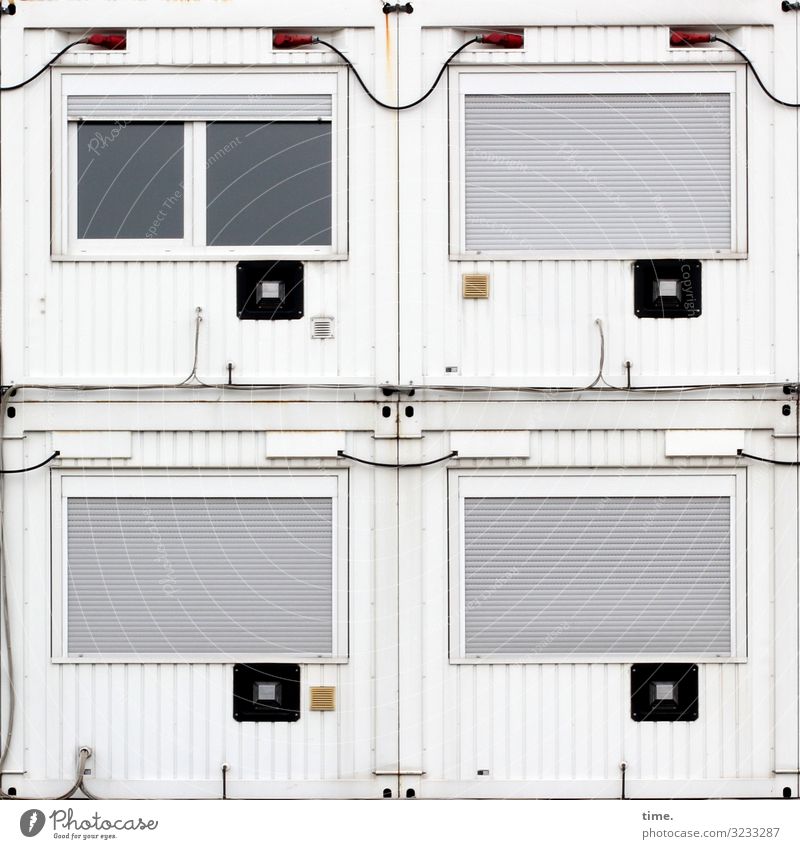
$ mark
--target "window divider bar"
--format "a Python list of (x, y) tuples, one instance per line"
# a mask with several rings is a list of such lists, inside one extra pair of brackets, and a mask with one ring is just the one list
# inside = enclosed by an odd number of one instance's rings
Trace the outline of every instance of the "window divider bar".
[(206, 121), (194, 121), (186, 123), (192, 127), (191, 144), (191, 156), (190, 171), (192, 187), (191, 205), (187, 203), (186, 209), (192, 209), (191, 222), (186, 224), (191, 234), (190, 244), (196, 247), (205, 247), (206, 241), (206, 164), (207, 160), (206, 143)]

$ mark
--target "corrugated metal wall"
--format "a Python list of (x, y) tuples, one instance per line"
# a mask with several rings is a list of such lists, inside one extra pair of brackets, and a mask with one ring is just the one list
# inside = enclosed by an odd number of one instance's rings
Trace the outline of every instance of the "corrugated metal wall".
[[(458, 379), (580, 379), (594, 372), (599, 352), (594, 318), (605, 321), (609, 375), (620, 379), (625, 361), (631, 361), (633, 376), (653, 379), (760, 378), (788, 374), (789, 363), (776, 362), (774, 235), (775, 143), (770, 107), (763, 97), (749, 103), (750, 223), (748, 260), (705, 261), (703, 267), (703, 317), (685, 322), (644, 322), (634, 316), (629, 261), (450, 262), (447, 258), (447, 183), (439, 178), (448, 168), (447, 137), (442, 131), (447, 95), (442, 88), (422, 112), (402, 116), (426, 150), (419, 169), (421, 216), (402, 218), (404, 241), (410, 250), (407, 274), (416, 274), (414, 254), (419, 243), (421, 280), (408, 283), (407, 322), (420, 323), (425, 349), (421, 372), (407, 378), (439, 381), (448, 366), (458, 368)], [(320, 262), (308, 266), (306, 315), (331, 315), (338, 321), (335, 341), (311, 341), (306, 320), (270, 327), (237, 321), (233, 299), (234, 262), (48, 262), (49, 222), (42, 202), (25, 205), (25, 321), (29, 346), (14, 379), (179, 376), (191, 362), (194, 308), (204, 308), (201, 372), (211, 380), (224, 380), (226, 363), (235, 362), (237, 380), (376, 377), (375, 373), (376, 287), (393, 285), (379, 262), (383, 237), (375, 228), (375, 196), (388, 190), (376, 159), (373, 108), (355, 88), (350, 101), (350, 254), (347, 262)], [(527, 28), (525, 52), (473, 50), (464, 62), (531, 62), (672, 63), (697, 61), (698, 52), (667, 50), (667, 27)], [(317, 51), (275, 55), (265, 48), (270, 30), (133, 30), (127, 55), (108, 55), (108, 63), (224, 64), (320, 61)], [(48, 87), (44, 85), (25, 90), (25, 197), (49, 198), (50, 151)], [(423, 76), (427, 79), (460, 36), (450, 29), (425, 30)], [(489, 272), (493, 293), (489, 302), (463, 302), (460, 293), (462, 272)], [(339, 41), (367, 70), (376, 61), (370, 31), (352, 30)], [(738, 28), (739, 41), (756, 56), (770, 55), (770, 28)], [(40, 57), (55, 37), (44, 30), (26, 34), (26, 53)], [(83, 61), (78, 52), (64, 61), (73, 65)], [(12, 342), (8, 357), (21, 357)]]
[[(25, 148), (23, 196), (37, 201), (24, 205), (24, 312), (18, 316), (27, 329), (25, 352), (7, 338), (9, 365), (15, 380), (100, 380), (108, 378), (146, 382), (149, 377), (183, 379), (191, 369), (195, 307), (204, 309), (199, 371), (208, 381), (226, 381), (226, 363), (234, 362), (237, 382), (375, 379), (375, 287), (385, 285), (377, 258), (383, 238), (376, 228), (376, 197), (387, 190), (372, 110), (363, 97), (350, 101), (350, 160), (359, 164), (349, 169), (349, 208), (350, 248), (347, 262), (317, 262), (306, 265), (305, 320), (288, 322), (240, 322), (235, 311), (235, 260), (186, 262), (86, 261), (50, 262), (50, 159), (61, 155), (52, 150), (49, 130), (51, 101), (47, 82), (24, 90), (26, 128), (18, 143)], [(320, 61), (320, 53), (273, 54), (270, 29), (164, 29), (131, 30), (127, 54), (108, 54), (109, 64), (192, 66), (198, 65), (265, 66), (275, 63)], [(372, 33), (368, 30), (347, 30), (340, 45), (357, 56), (366, 73), (374, 60)], [(34, 65), (57, 39), (51, 31), (26, 31), (25, 50)], [(318, 314), (336, 318), (335, 340), (310, 340), (309, 318)], [(64, 60), (72, 66), (87, 63), (79, 51)], [(324, 55), (322, 62), (332, 64), (332, 56)]]
[[(394, 496), (375, 491), (373, 470), (355, 467), (350, 473), (357, 496), (341, 507), (349, 511), (351, 526), (360, 530), (350, 536), (348, 564), (350, 592), (349, 658), (346, 664), (303, 664), (301, 721), (296, 723), (237, 723), (232, 716), (232, 663), (73, 663), (51, 663), (51, 605), (50, 580), (50, 540), (40, 532), (39, 517), (50, 513), (51, 483), (45, 474), (25, 485), (24, 516), (31, 530), (21, 540), (25, 553), (24, 595), (28, 600), (15, 623), (17, 654), (25, 671), (19, 694), (18, 736), (28, 778), (54, 788), (74, 774), (76, 748), (89, 744), (95, 751), (92, 778), (101, 795), (220, 795), (221, 763), (230, 762), (232, 788), (240, 781), (283, 782), (283, 796), (313, 791), (287, 790), (293, 782), (343, 780), (361, 788), (371, 785), (376, 746), (374, 731), (375, 678), (381, 674), (371, 615), (375, 594), (372, 530)], [(263, 459), (263, 439), (255, 441), (253, 433), (148, 432), (136, 435), (129, 465), (134, 473), (153, 474), (185, 464), (214, 473), (251, 472), (268, 464)], [(308, 686), (336, 685), (339, 696), (336, 712), (313, 712), (308, 710)], [(315, 795), (365, 795), (364, 789), (346, 790), (315, 788)], [(44, 450), (48, 435), (29, 436), (30, 451)], [(138, 782), (180, 782), (179, 791), (168, 785), (148, 789)], [(120, 462), (94, 461), (94, 468), (120, 469)], [(299, 462), (292, 469), (320, 468), (320, 462)], [(286, 461), (272, 464), (277, 473), (285, 472)], [(14, 499), (22, 492), (10, 489), (8, 497)], [(67, 464), (81, 469), (83, 460)], [(264, 784), (261, 793), (275, 793)]]
[[(771, 777), (771, 704), (769, 664), (752, 660), (768, 655), (771, 625), (769, 610), (770, 587), (772, 471), (749, 468), (747, 517), (751, 535), (747, 552), (750, 663), (704, 663), (701, 667), (701, 718), (695, 723), (631, 723), (628, 664), (442, 664), (441, 656), (448, 653), (446, 626), (436, 614), (448, 595), (446, 578), (433, 567), (441, 552), (446, 496), (444, 476), (427, 473), (419, 490), (421, 515), (426, 517), (424, 551), (428, 560), (420, 593), (425, 600), (421, 630), (426, 636), (419, 662), (423, 678), (425, 766), (432, 793), (461, 792), (471, 795), (502, 794), (477, 772), (486, 768), (494, 781), (619, 781), (619, 762), (627, 761), (631, 782), (673, 780), (677, 782)], [(599, 474), (603, 471), (680, 469), (685, 461), (664, 460), (662, 433), (644, 430), (636, 432), (534, 432), (530, 472), (536, 474), (542, 455), (549, 457), (548, 465)], [(481, 471), (498, 473), (521, 466), (520, 461), (489, 460), (477, 464)], [(698, 790), (687, 784), (682, 791), (690, 795)], [(618, 795), (618, 785), (604, 790)]]
[[(774, 767), (797, 768), (796, 480), (793, 472), (747, 467), (747, 660), (742, 663), (705, 663), (700, 670), (702, 718), (694, 723), (631, 723), (626, 664), (451, 664), (448, 629), (448, 472), (444, 466), (398, 472), (352, 464), (350, 468), (349, 657), (346, 664), (304, 664), (303, 683), (337, 685), (337, 711), (304, 714), (299, 724), (237, 724), (231, 716), (231, 665), (209, 663), (55, 663), (51, 661), (51, 481), (46, 473), (6, 481), (6, 523), (19, 677), (19, 728), (10, 763), (21, 788), (59, 793), (73, 775), (77, 747), (93, 746), (92, 779), (102, 795), (219, 795), (221, 762), (231, 763), (231, 795), (379, 795), (384, 786), (431, 795), (617, 795), (621, 759), (639, 795), (781, 795)], [(376, 110), (350, 80), (349, 259), (308, 263), (306, 317), (321, 313), (336, 318), (335, 341), (311, 341), (307, 322), (238, 322), (235, 311), (232, 262), (50, 261), (50, 91), (45, 83), (3, 102), (3, 149), (21, 152), (20, 168), (4, 172), (3, 283), (4, 381), (182, 380), (191, 370), (196, 306), (203, 308), (198, 374), (222, 382), (232, 361), (235, 381), (490, 382), (578, 383), (597, 374), (600, 346), (595, 318), (604, 320), (607, 377), (619, 385), (629, 360), (634, 380), (779, 379), (796, 377), (796, 220), (796, 180), (797, 131), (794, 114), (778, 113), (751, 88), (749, 107), (749, 254), (747, 260), (706, 260), (703, 265), (703, 317), (687, 321), (644, 322), (634, 317), (629, 261), (453, 261), (448, 258), (447, 92), (439, 89), (422, 110), (391, 117)], [(43, 403), (15, 401), (19, 414), (7, 424), (6, 463), (34, 463), (55, 446), (53, 432), (103, 428), (134, 431), (129, 459), (64, 458), (64, 468), (144, 470), (156, 474), (182, 467), (234, 472), (346, 466), (336, 459), (265, 460), (264, 430), (345, 430), (347, 451), (388, 462), (429, 460), (447, 453), (451, 431), (530, 429), (529, 458), (458, 460), (465, 467), (502, 470), (673, 470), (733, 467), (731, 458), (664, 458), (665, 428), (758, 428), (746, 444), (758, 453), (792, 459), (791, 439), (772, 440), (772, 429), (788, 437), (797, 423), (781, 416), (782, 395), (704, 406), (683, 398), (525, 403), (518, 396), (493, 404), (403, 398), (402, 405), (413, 403), (418, 439), (373, 439), (384, 397), (364, 392), (361, 403), (334, 408), (332, 395), (309, 389), (310, 403), (298, 414), (275, 396), (222, 396), (159, 395), (137, 405), (63, 394)], [(426, 88), (444, 59), (489, 13), (473, 2), (456, 12), (421, 8), (401, 21), (404, 57), (399, 74), (393, 36), (388, 57), (379, 3), (340, 12), (362, 21), (331, 35), (379, 90), (410, 101)], [(315, 50), (273, 55), (270, 28), (243, 27), (234, 2), (232, 26), (129, 29), (129, 50), (95, 60), (106, 65), (221, 66), (333, 63)], [(698, 61), (699, 53), (668, 49), (666, 26), (526, 27), (524, 51), (470, 49), (458, 61), (499, 67), (519, 63), (678, 63)], [(794, 70), (794, 41), (758, 25), (735, 28), (736, 41), (755, 57), (768, 84)], [(68, 32), (26, 29), (22, 56), (5, 54), (3, 75), (20, 79), (69, 40)], [(461, 300), (461, 273), (490, 272), (492, 298), (482, 303)], [(313, 29), (310, 14), (330, 23), (329, 3), (285, 12), (300, 28)], [(425, 774), (373, 777), (375, 769)]]
[[(401, 699), (401, 712), (411, 744), (407, 754), (423, 766), (429, 794), (491, 795), (490, 781), (599, 781), (592, 794), (614, 795), (620, 760), (630, 762), (630, 781), (770, 780), (771, 772), (771, 592), (773, 471), (759, 467), (748, 470), (748, 554), (749, 663), (703, 663), (701, 667), (701, 718), (695, 723), (630, 723), (627, 663), (451, 664), (447, 633), (448, 577), (448, 473), (443, 467), (403, 473), (408, 524), (401, 525), (402, 590), (416, 613), (399, 621), (404, 673), (412, 683)], [(382, 534), (380, 519), (390, 502), (388, 472), (351, 469), (350, 660), (344, 665), (308, 664), (303, 667), (303, 718), (300, 723), (238, 724), (231, 717), (231, 666), (201, 663), (50, 663), (49, 545), (34, 521), (49, 509), (50, 485), (46, 477), (26, 486), (26, 562), (22, 706), (26, 768), (31, 779), (67, 780), (79, 745), (95, 748), (94, 780), (123, 792), (118, 782), (196, 782), (199, 795), (218, 793), (219, 764), (232, 763), (231, 780), (292, 782), (338, 779), (369, 781), (374, 764), (373, 711), (383, 709), (375, 680), (392, 675), (373, 652), (375, 622), (370, 612), (380, 583), (388, 581), (393, 566), (374, 554), (372, 533)], [(532, 432), (532, 443), (574, 469), (659, 469), (680, 472), (685, 461), (663, 458), (663, 431)], [(259, 462), (249, 433), (241, 441), (241, 451), (222, 450), (238, 436), (230, 433), (197, 451), (198, 433), (143, 433), (135, 441), (130, 467), (148, 470), (153, 458), (173, 469), (189, 457), (196, 468), (248, 470)], [(308, 712), (305, 685), (332, 684), (340, 689), (336, 713)], [(537, 460), (482, 461), (480, 470), (537, 474)], [(402, 709), (405, 700), (420, 709), (422, 720), (418, 727)], [(31, 451), (44, 450), (45, 438), (31, 436)], [(433, 432), (426, 436), (439, 444), (447, 435)], [(484, 768), (491, 772), (482, 785), (476, 773)], [(137, 796), (143, 785), (129, 784), (126, 791)], [(367, 435), (350, 450), (365, 451)], [(679, 795), (697, 793), (689, 783)]]
[[(422, 322), (425, 352), (419, 365), (408, 353), (410, 378), (418, 368), (425, 381), (531, 380), (569, 383), (596, 373), (600, 347), (594, 320), (603, 319), (606, 333), (606, 363), (613, 383), (624, 379), (624, 363), (630, 360), (632, 377), (665, 382), (703, 382), (705, 378), (761, 378), (792, 373), (792, 359), (776, 360), (776, 339), (789, 331), (775, 322), (775, 214), (777, 145), (772, 104), (757, 94), (748, 101), (749, 223), (749, 256), (746, 262), (724, 259), (703, 261), (703, 316), (690, 321), (652, 322), (635, 317), (630, 260), (454, 261), (448, 259), (447, 187), (437, 176), (448, 167), (448, 151), (440, 120), (417, 116), (420, 125), (408, 131), (408, 149), (415, 138), (425, 151), (419, 177), (423, 207), (419, 221), (403, 218), (404, 237), (421, 248), (420, 265), (406, 266), (408, 276), (421, 272), (418, 302), (412, 299), (405, 314), (406, 325)], [(559, 27), (525, 28), (525, 52), (472, 50), (463, 61), (494, 64), (599, 62), (601, 67), (637, 63), (656, 65), (728, 60), (728, 53), (668, 49), (669, 27)], [(760, 60), (769, 85), (772, 39), (769, 27), (737, 27), (735, 40)], [(460, 40), (452, 31), (434, 29), (423, 32), (424, 80), (433, 75), (438, 62)], [(461, 275), (469, 271), (491, 274), (491, 295), (489, 301), (466, 301), (461, 298)], [(435, 95), (438, 109), (445, 109), (446, 94)], [(413, 155), (409, 150), (407, 168), (411, 172)], [(456, 377), (446, 371), (450, 366), (458, 369)]]

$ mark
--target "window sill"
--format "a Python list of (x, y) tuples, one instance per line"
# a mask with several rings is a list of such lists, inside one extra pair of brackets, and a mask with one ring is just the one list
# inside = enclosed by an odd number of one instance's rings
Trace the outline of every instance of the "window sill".
[(289, 253), (279, 250), (273, 253), (266, 251), (254, 253), (244, 249), (240, 251), (233, 249), (222, 253), (175, 253), (167, 252), (156, 254), (115, 253), (53, 254), (49, 257), (52, 262), (215, 262), (238, 262), (242, 259), (272, 261), (282, 260), (315, 261), (344, 261), (350, 258), (348, 253)]
[(227, 655), (229, 656), (201, 654), (195, 655), (132, 654), (128, 655), (103, 654), (74, 657), (69, 656), (51, 657), (52, 664), (153, 664), (213, 664), (232, 665), (236, 663), (290, 663), (304, 665), (336, 664), (340, 665), (350, 662), (347, 656), (313, 656), (246, 654)]
[(554, 260), (573, 261), (589, 260), (602, 261), (634, 261), (645, 257), (649, 259), (668, 259), (688, 257), (700, 260), (744, 260), (748, 258), (748, 251), (697, 250), (689, 248), (670, 250), (650, 250), (643, 248), (637, 252), (629, 250), (621, 251), (508, 251), (488, 250), (484, 251), (452, 252), (448, 255), (451, 261), (473, 262), (482, 261), (550, 261)]
[(620, 656), (598, 655), (505, 655), (473, 657), (451, 657), (448, 662), (452, 665), (572, 665), (628, 665), (639, 662), (655, 663), (694, 662), (701, 664), (740, 664), (748, 662), (748, 657), (698, 653), (688, 654), (672, 654), (652, 655), (643, 653), (636, 655), (625, 654)]

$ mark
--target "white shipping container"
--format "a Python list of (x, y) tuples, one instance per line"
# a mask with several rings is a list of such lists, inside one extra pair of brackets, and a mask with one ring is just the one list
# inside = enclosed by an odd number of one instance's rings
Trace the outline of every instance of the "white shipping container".
[[(771, 92), (796, 100), (797, 16), (774, 3), (624, 3), (414, 2), (412, 11), (384, 12), (376, 2), (307, 2), (278, 10), (252, 0), (184, 4), (57, 0), (20, 3), (0, 24), (0, 86), (10, 86), (35, 73), (69, 44), (92, 34), (125, 35), (124, 48), (78, 43), (32, 83), (0, 94), (2, 457), (2, 474), (3, 614), (0, 739), (13, 730), (0, 767), (0, 791), (16, 797), (58, 796), (71, 786), (100, 798), (618, 798), (793, 797), (800, 795), (800, 537), (798, 129), (796, 109), (771, 102), (740, 55), (720, 42), (670, 46), (672, 31), (713, 32), (745, 51)], [(410, 109), (386, 109), (367, 96), (345, 56), (380, 102), (407, 105), (429, 89), (449, 56), (467, 41), (426, 100)], [(280, 36), (306, 33), (333, 44), (313, 43), (281, 48)], [(492, 31), (514, 37), (500, 44), (470, 40)]]

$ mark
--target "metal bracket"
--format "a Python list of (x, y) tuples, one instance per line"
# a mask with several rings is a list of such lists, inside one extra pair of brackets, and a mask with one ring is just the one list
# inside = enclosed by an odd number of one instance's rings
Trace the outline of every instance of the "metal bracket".
[(392, 385), (386, 384), (381, 386), (381, 391), (385, 397), (389, 397), (394, 394), (406, 394), (410, 397), (414, 397), (416, 393), (416, 388), (410, 385), (406, 386)]
[(398, 13), (402, 12), (410, 14), (414, 11), (413, 7), (411, 3), (399, 4), (392, 4), (385, 2), (382, 8), (383, 13), (387, 15), (391, 13)]
[(796, 11), (800, 10), (800, 2), (788, 2), (788, 0), (783, 0), (781, 5), (782, 11), (787, 12), (792, 11)]

